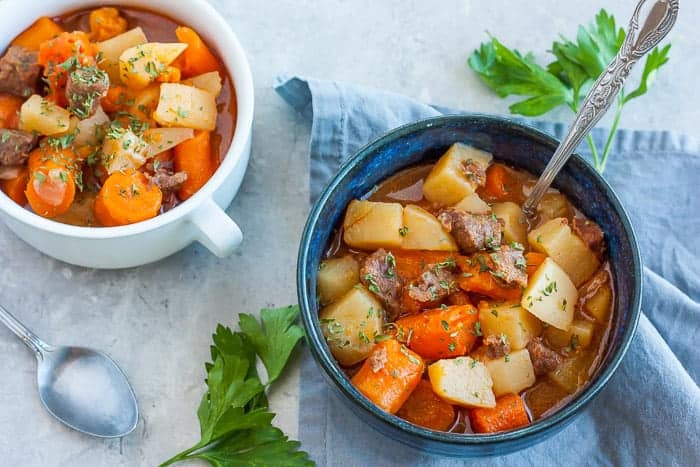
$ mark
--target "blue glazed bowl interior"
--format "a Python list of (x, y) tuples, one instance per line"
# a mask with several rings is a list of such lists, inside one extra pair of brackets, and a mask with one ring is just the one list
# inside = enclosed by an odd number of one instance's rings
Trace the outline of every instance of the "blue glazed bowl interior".
[(537, 175), (542, 172), (558, 144), (556, 140), (534, 129), (505, 119), (474, 115), (439, 117), (400, 127), (366, 146), (347, 162), (326, 188), (312, 210), (302, 237), (298, 266), (298, 292), (303, 320), (312, 353), (329, 383), (362, 419), (388, 436), (411, 446), (436, 454), (460, 457), (467, 457), (503, 454), (527, 447), (553, 434), (570, 422), (607, 382), (619, 364), (633, 336), (640, 313), (641, 267), (638, 248), (628, 217), (609, 185), (579, 156), (574, 155), (555, 180), (554, 187), (566, 194), (576, 207), (600, 225), (606, 234), (609, 261), (615, 278), (614, 320), (610, 344), (597, 373), (574, 400), (554, 414), (527, 427), (502, 433), (483, 435), (470, 435), (439, 432), (419, 427), (381, 410), (359, 393), (338, 366), (324, 340), (319, 322), (316, 286), (317, 270), (337, 226), (342, 220), (347, 205), (352, 199), (364, 197), (373, 187), (400, 170), (417, 164), (435, 161), (455, 142), (462, 142), (492, 153), (496, 158)]

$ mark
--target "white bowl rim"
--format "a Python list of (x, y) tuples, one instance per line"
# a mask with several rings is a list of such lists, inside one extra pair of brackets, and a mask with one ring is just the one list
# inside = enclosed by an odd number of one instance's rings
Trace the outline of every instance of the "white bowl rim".
[[(245, 52), (237, 37), (228, 23), (211, 4), (204, 0), (178, 0), (202, 11), (207, 17), (215, 37), (206, 41), (216, 49), (231, 78), (235, 94), (237, 109), (236, 121), (232, 140), (225, 157), (210, 180), (192, 196), (174, 209), (150, 219), (129, 225), (113, 227), (85, 227), (66, 224), (42, 217), (20, 206), (4, 194), (0, 196), (0, 209), (12, 218), (30, 226), (55, 234), (68, 237), (90, 239), (105, 239), (131, 236), (154, 230), (189, 215), (207, 200), (212, 199), (217, 188), (222, 185), (233, 170), (244, 153), (251, 136), (254, 110), (254, 90), (252, 74)], [(92, 6), (116, 5), (140, 7), (158, 14), (158, 12), (148, 0), (87, 0), (81, 3), (80, 8), (88, 8)], [(5, 11), (9, 17), (19, 10), (33, 7), (27, 0), (5, 0), (0, 2), (0, 17)], [(166, 16), (171, 17), (170, 12), (163, 12)], [(7, 44), (3, 42), (1, 46), (4, 50)], [(17, 33), (30, 25), (25, 25)], [(38, 13), (36, 20), (42, 15)], [(181, 19), (173, 16), (176, 21)]]

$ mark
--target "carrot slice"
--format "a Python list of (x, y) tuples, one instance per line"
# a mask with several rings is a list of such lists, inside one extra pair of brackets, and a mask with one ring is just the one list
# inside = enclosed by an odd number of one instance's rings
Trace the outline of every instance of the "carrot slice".
[(34, 212), (43, 217), (52, 218), (64, 213), (69, 209), (74, 199), (76, 189), (72, 172), (62, 165), (49, 160), (43, 163), (42, 166), (30, 172), (29, 180), (26, 186), (25, 194), (28, 202)]
[(374, 403), (382, 409), (392, 414), (397, 412), (405, 402), (418, 384), (424, 371), (424, 363), (419, 356), (394, 339), (389, 339), (377, 344), (358, 372), (351, 380), (358, 390)]
[(508, 199), (517, 182), (508, 171), (506, 167), (501, 164), (495, 164), (491, 165), (486, 171), (486, 181), (482, 191), (482, 193), (488, 201), (499, 201)]
[(130, 224), (148, 219), (156, 216), (160, 209), (162, 201), (162, 192), (158, 187), (150, 183), (142, 172), (131, 170), (126, 172), (116, 172), (109, 176), (102, 187), (95, 200), (95, 213), (99, 221), (105, 226), (114, 226)]
[(482, 254), (478, 253), (470, 258), (461, 257), (456, 260), (461, 273), (458, 282), (459, 286), (465, 291), (481, 294), (499, 300), (520, 300), (523, 291), (517, 287), (508, 287), (495, 278), (489, 271), (487, 262), (490, 261)]
[(14, 201), (21, 206), (25, 206), (27, 203), (27, 199), (24, 192), (27, 187), (27, 185), (29, 178), (29, 170), (23, 167), (17, 177), (9, 180), (4, 180), (0, 181), (0, 187), (5, 194)]
[(12, 45), (20, 46), (28, 50), (35, 51), (39, 49), (40, 44), (53, 38), (64, 32), (62, 28), (58, 24), (48, 17), (41, 17), (31, 26), (26, 30), (20, 34), (12, 41)]
[(397, 333), (399, 340), (404, 341), (409, 348), (424, 358), (432, 360), (462, 356), (468, 353), (476, 341), (474, 325), (478, 319), (477, 310), (471, 305), (462, 305), (442, 308), (431, 310), (415, 315), (402, 318), (396, 321)]
[(473, 305), (467, 293), (461, 291), (457, 291), (449, 295), (447, 300), (450, 305)]
[(90, 36), (93, 41), (103, 41), (119, 35), (127, 30), (127, 20), (120, 16), (119, 12), (116, 8), (110, 7), (104, 7), (92, 10), (89, 16)]
[(397, 413), (398, 416), (414, 424), (438, 431), (446, 431), (454, 423), (455, 417), (455, 410), (453, 406), (445, 401), (435, 394), (429, 381), (425, 380), (421, 380), (411, 395)]
[(11, 129), (18, 129), (19, 125), (19, 112), (23, 102), (21, 98), (11, 95), (3, 93), (0, 93), (0, 128)]
[(437, 264), (448, 260), (451, 258), (455, 259), (459, 256), (455, 253), (439, 251), (409, 250), (391, 250), (396, 260), (396, 271), (399, 276), (406, 281), (415, 280), (425, 271), (430, 264)]
[(49, 86), (49, 93), (45, 98), (65, 107), (67, 104), (65, 93), (65, 89), (69, 70), (75, 65), (86, 66), (94, 66), (98, 47), (90, 41), (88, 35), (80, 30), (73, 32), (63, 32), (56, 37), (43, 42), (39, 46), (38, 63), (44, 67), (44, 73)]
[(469, 415), (472, 428), (476, 433), (491, 433), (513, 429), (529, 425), (530, 422), (525, 405), (521, 397), (515, 394), (507, 394), (496, 399), (496, 407), (492, 408), (475, 408), (471, 410)]
[(186, 200), (197, 192), (211, 177), (216, 170), (216, 166), (212, 157), (210, 131), (195, 130), (193, 138), (186, 140), (174, 147), (174, 159), (176, 171), (183, 171), (187, 173), (187, 179), (178, 191), (178, 197), (182, 200)]
[(183, 78), (187, 78), (209, 72), (215, 71), (222, 72), (219, 62), (200, 37), (195, 31), (188, 27), (181, 26), (176, 29), (175, 33), (179, 41), (189, 45), (174, 63), (173, 66), (180, 69)]
[(526, 269), (528, 276), (531, 276), (544, 261), (547, 257), (547, 255), (543, 253), (535, 252), (529, 252), (524, 255), (526, 262)]

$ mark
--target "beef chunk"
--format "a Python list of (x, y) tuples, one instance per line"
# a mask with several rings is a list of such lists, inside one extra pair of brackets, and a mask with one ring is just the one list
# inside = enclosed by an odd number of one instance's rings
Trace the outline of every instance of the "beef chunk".
[(454, 275), (451, 270), (456, 266), (454, 262), (447, 262), (429, 265), (416, 283), (410, 285), (408, 293), (411, 298), (423, 303), (442, 299), (458, 289)]
[(487, 356), (491, 359), (499, 358), (504, 356), (510, 353), (510, 346), (508, 342), (507, 337), (503, 333), (499, 336), (491, 334), (487, 336), (483, 339), (483, 343), (486, 348)]
[(384, 249), (380, 249), (367, 257), (364, 262), (360, 271), (360, 280), (369, 290), (380, 298), (386, 306), (390, 319), (392, 320), (400, 313), (400, 303), (402, 288), (402, 284), (400, 279), (396, 273), (396, 267), (394, 255)]
[(178, 172), (174, 173), (166, 169), (158, 169), (154, 175), (149, 176), (150, 181), (164, 192), (173, 192), (179, 189), (186, 180), (187, 180), (188, 176), (186, 172)]
[(19, 130), (0, 129), (0, 165), (5, 166), (10, 166), (23, 164), (27, 160), (28, 155), (37, 144), (37, 137), (31, 133)]
[(473, 214), (454, 208), (446, 208), (439, 213), (438, 218), (445, 230), (451, 233), (455, 239), (461, 251), (466, 254), (487, 248), (497, 247), (501, 243), (502, 233), (502, 225), (500, 220), (491, 215)]
[(71, 111), (77, 116), (82, 119), (88, 118), (94, 114), (100, 103), (100, 99), (106, 96), (110, 84), (108, 75), (103, 71), (95, 67), (80, 67), (73, 70), (68, 76), (66, 88), (66, 97)]
[(163, 198), (161, 206), (161, 213), (167, 212), (175, 207), (181, 203), (175, 192), (163, 192)]
[(501, 245), (497, 251), (489, 253), (491, 274), (507, 284), (515, 285), (526, 288), (528, 279), (526, 271), (526, 262), (522, 250), (516, 249), (507, 245)]
[(34, 51), (30, 51), (19, 46), (11, 46), (0, 60), (0, 92), (8, 93), (17, 96), (25, 98), (36, 93), (38, 79), (41, 72), (41, 66), (37, 64), (38, 56), (38, 52)]
[(477, 186), (484, 186), (486, 181), (486, 173), (484, 168), (479, 164), (478, 164), (471, 159), (465, 160), (462, 165), (462, 171), (469, 181), (473, 183)]
[(542, 338), (538, 337), (530, 341), (527, 347), (533, 366), (536, 375), (540, 376), (555, 370), (561, 363), (563, 359), (561, 355), (548, 347), (542, 342)]
[(574, 233), (580, 237), (587, 245), (591, 250), (598, 253), (602, 252), (604, 236), (604, 233), (596, 223), (587, 219), (579, 217), (574, 217), (572, 226)]

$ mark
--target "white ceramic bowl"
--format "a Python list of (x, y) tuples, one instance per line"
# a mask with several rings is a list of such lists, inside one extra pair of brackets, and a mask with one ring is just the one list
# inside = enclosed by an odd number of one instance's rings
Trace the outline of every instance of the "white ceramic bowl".
[(172, 210), (149, 220), (126, 226), (103, 228), (80, 227), (59, 223), (39, 216), (19, 206), (0, 192), (0, 217), (16, 235), (45, 254), (75, 265), (97, 268), (122, 268), (136, 266), (159, 260), (180, 250), (194, 241), (199, 241), (217, 256), (229, 256), (242, 242), (242, 233), (236, 224), (224, 211), (237, 193), (247, 167), (250, 151), (254, 104), (254, 92), (251, 72), (244, 50), (228, 24), (206, 0), (5, 0), (0, 3), (0, 50), (4, 50), (13, 38), (41, 16), (55, 16), (80, 9), (108, 5), (128, 7), (139, 7), (164, 14), (193, 28), (218, 52), (232, 78), (237, 102), (237, 117), (235, 131), (230, 147), (220, 166), (208, 183), (189, 199)]

